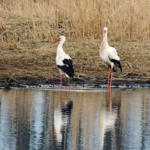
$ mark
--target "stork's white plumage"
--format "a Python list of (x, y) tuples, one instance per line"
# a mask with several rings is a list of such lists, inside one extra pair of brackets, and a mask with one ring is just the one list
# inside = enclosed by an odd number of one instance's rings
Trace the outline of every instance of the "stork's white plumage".
[(53, 44), (57, 42), (59, 42), (57, 49), (56, 60), (56, 64), (59, 69), (60, 73), (60, 77), (61, 83), (62, 85), (62, 76), (64, 73), (66, 77), (69, 78), (73, 78), (74, 74), (74, 71), (73, 64), (72, 60), (70, 56), (64, 52), (63, 47), (63, 45), (66, 40), (65, 36), (59, 36), (59, 39), (58, 39), (51, 43)]
[(111, 71), (116, 72), (115, 66), (119, 67), (122, 72), (122, 67), (120, 63), (120, 58), (117, 53), (116, 49), (113, 47), (109, 46), (107, 38), (107, 27), (104, 27), (103, 32), (103, 40), (100, 47), (100, 57), (104, 62), (108, 64), (108, 70), (109, 74), (108, 79), (108, 86), (110, 86), (111, 87), (112, 73)]

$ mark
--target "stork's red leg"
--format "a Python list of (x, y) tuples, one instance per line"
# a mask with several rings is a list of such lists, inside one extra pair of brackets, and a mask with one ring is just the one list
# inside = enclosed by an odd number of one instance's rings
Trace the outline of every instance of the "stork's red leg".
[(62, 82), (63, 78), (61, 74), (60, 75), (60, 91), (59, 92), (60, 100), (62, 100)]
[(107, 87), (108, 89), (109, 83), (109, 65), (108, 67), (108, 76)]
[(108, 78), (107, 85), (107, 89), (109, 86), (109, 72), (108, 74)]
[(112, 74), (114, 73), (110, 72), (110, 88), (112, 85)]
[(68, 78), (68, 101), (70, 98), (70, 88), (71, 90), (70, 85), (70, 78)]
[(70, 78), (68, 78), (68, 89), (70, 92)]
[(107, 87), (111, 86), (110, 85), (110, 77), (111, 69), (109, 65), (108, 66), (108, 78)]
[(63, 78), (61, 74), (60, 75), (60, 89), (62, 89), (62, 82)]

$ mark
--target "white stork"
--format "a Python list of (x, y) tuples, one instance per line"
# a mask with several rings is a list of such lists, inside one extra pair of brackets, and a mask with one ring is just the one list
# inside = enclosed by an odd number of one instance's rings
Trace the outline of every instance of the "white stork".
[(63, 47), (64, 42), (66, 41), (66, 37), (64, 36), (59, 36), (59, 39), (58, 39), (51, 43), (53, 44), (57, 42), (59, 42), (57, 49), (56, 60), (56, 64), (59, 69), (60, 75), (60, 82), (62, 87), (62, 82), (63, 76), (62, 78), (63, 73), (68, 79), (68, 83), (70, 88), (70, 78), (73, 78), (74, 74), (74, 71), (73, 64), (72, 60), (70, 56), (64, 52)]
[(117, 53), (116, 49), (113, 47), (109, 46), (107, 39), (107, 27), (104, 27), (103, 32), (103, 40), (100, 47), (100, 57), (107, 65), (108, 63), (108, 87), (111, 87), (112, 77), (112, 71), (114, 72), (118, 71), (116, 69), (117, 66), (122, 72), (122, 67), (120, 63), (120, 58)]

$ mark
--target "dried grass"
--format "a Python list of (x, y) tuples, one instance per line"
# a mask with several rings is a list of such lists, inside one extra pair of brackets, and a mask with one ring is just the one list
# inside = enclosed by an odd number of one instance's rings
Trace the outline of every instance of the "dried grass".
[(102, 29), (105, 25), (109, 27), (109, 32), (111, 35), (111, 39), (118, 40), (132, 39), (137, 40), (144, 40), (150, 38), (150, 12), (149, 8), (150, 4), (150, 1), (146, 0), (93, 0), (54, 0), (7, 0), (1, 0), (1, 5), (0, 10), (1, 14), (4, 14), (8, 16), (14, 16), (14, 15), (18, 16), (28, 25), (26, 29), (30, 34), (30, 38), (35, 39), (39, 38), (40, 39), (44, 38), (45, 39), (50, 39), (54, 38), (60, 34), (64, 34), (68, 36), (67, 37), (75, 39), (76, 38), (100, 38)]

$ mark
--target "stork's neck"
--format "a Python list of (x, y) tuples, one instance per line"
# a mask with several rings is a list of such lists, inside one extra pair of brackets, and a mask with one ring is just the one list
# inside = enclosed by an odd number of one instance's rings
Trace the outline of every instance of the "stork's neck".
[(106, 32), (103, 36), (103, 42), (106, 47), (110, 45), (108, 45), (107, 33)]
[(107, 33), (106, 33), (104, 34), (103, 35), (103, 40), (101, 44), (101, 51), (108, 47), (109, 46), (107, 38)]
[(64, 52), (63, 48), (62, 48), (65, 41), (60, 41), (57, 48), (57, 54), (61, 53), (65, 53)]

